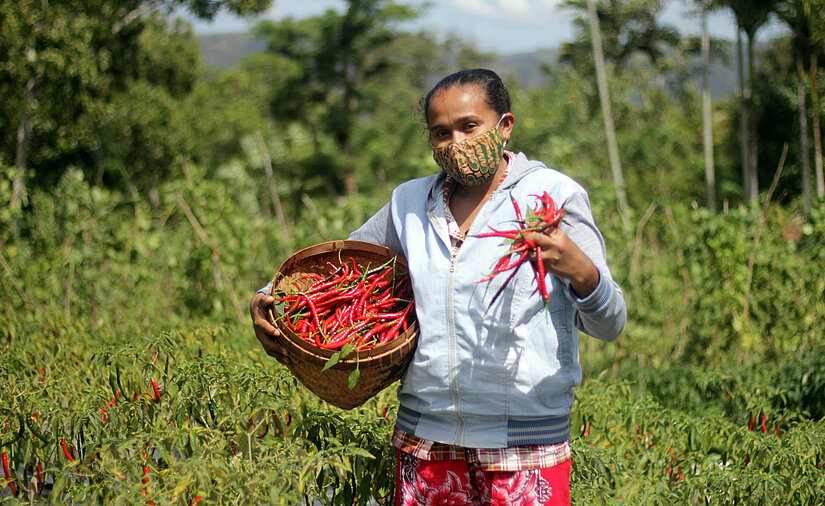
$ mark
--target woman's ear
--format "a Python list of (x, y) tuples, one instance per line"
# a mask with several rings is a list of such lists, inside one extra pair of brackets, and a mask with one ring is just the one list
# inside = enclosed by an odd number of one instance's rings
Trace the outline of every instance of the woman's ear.
[(513, 128), (514, 128), (515, 118), (512, 112), (506, 112), (502, 117), (499, 127), (499, 132), (504, 140), (506, 141), (510, 139)]

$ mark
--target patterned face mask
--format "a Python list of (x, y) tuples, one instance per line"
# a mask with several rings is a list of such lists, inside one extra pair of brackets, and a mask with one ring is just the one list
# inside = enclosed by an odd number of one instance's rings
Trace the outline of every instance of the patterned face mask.
[(504, 115), (495, 126), (489, 131), (479, 136), (465, 140), (459, 143), (433, 147), (433, 157), (436, 163), (450, 176), (461, 184), (469, 186), (479, 185), (489, 181), (495, 173), (503, 156), (505, 141), (498, 131), (498, 127)]

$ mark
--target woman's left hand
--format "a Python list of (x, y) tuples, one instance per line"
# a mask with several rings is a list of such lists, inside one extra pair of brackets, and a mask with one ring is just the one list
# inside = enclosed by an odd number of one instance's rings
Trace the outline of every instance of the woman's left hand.
[[(570, 280), (573, 290), (579, 298), (584, 298), (591, 294), (597, 287), (601, 276), (592, 261), (570, 238), (565, 232), (557, 227), (545, 233), (532, 232), (524, 235), (526, 240), (534, 242), (542, 251), (540, 260), (544, 262), (545, 270), (559, 277)], [(539, 261), (535, 257), (530, 260)]]

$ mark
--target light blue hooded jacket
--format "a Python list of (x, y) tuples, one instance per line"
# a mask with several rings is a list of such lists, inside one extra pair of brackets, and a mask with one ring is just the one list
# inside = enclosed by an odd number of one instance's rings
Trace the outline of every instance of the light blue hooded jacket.
[[(472, 448), (495, 448), (529, 444), (551, 444), (569, 440), (569, 415), (573, 402), (573, 388), (582, 381), (578, 355), (578, 331), (609, 342), (621, 335), (626, 319), (626, 308), (621, 289), (613, 280), (607, 265), (604, 241), (593, 220), (586, 191), (572, 179), (518, 153), (507, 177), (480, 210), (456, 256), (452, 256), (442, 196), (446, 177), (443, 172), (401, 184), (393, 192), (389, 202), (349, 237), (384, 245), (406, 256), (414, 290), (420, 332), (418, 346), (399, 388), (398, 427), (425, 439)], [(566, 213), (562, 229), (589, 256), (601, 274), (597, 289), (583, 300), (577, 297), (566, 280), (547, 274), (549, 308), (537, 293), (532, 264), (523, 265), (492, 306), (490, 301), (506, 279), (501, 274), (488, 283), (476, 283), (489, 274), (510, 246), (501, 239), (471, 237), (490, 230), (514, 228), (515, 212), (509, 196), (521, 204), (523, 213), (546, 190), (560, 207), (563, 202)]]

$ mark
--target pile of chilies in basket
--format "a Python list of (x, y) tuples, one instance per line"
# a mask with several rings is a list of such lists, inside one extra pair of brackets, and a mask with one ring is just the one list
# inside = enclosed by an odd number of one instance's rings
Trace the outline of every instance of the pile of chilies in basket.
[[(327, 262), (331, 272), (325, 276), (314, 274), (304, 274), (291, 281), (293, 290), (272, 293), (277, 302), (284, 303), (280, 321), (304, 340), (318, 347), (330, 350), (363, 351), (393, 341), (411, 326), (415, 316), (413, 296), (408, 274), (398, 272), (392, 260), (375, 268), (360, 266), (351, 257), (338, 265)], [(312, 283), (305, 289), (300, 289), (308, 282)]]

